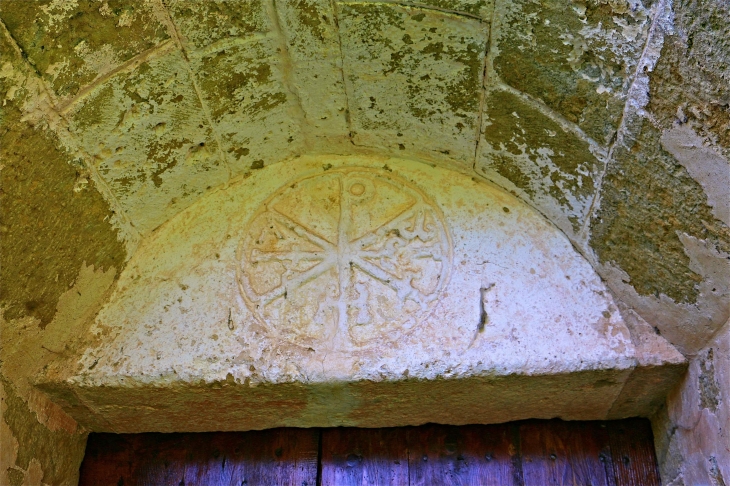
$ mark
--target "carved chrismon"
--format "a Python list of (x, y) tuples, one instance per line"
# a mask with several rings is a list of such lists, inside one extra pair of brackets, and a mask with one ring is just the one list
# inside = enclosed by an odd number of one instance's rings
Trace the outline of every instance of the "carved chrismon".
[(431, 314), (448, 279), (452, 250), (449, 234), (440, 211), (419, 188), (385, 171), (360, 168), (340, 168), (300, 179), (281, 188), (267, 200), (249, 222), (238, 251), (239, 266), (238, 281), (243, 299), (266, 332), (297, 345), (339, 350), (365, 347), (386, 339), (393, 339), (411, 330)]

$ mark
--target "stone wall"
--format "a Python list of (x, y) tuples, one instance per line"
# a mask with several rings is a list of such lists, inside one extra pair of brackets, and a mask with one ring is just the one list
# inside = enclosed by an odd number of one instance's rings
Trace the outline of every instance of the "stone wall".
[(49, 109), (43, 117), (27, 116), (45, 102), (44, 89), (5, 35), (0, 35), (0, 96), (2, 103), (0, 134), (0, 151), (2, 186), (0, 193), (0, 313), (1, 328), (0, 381), (2, 400), (0, 407), (0, 485), (38, 484), (75, 484), (88, 433), (61, 409), (33, 387), (32, 379), (54, 359), (72, 354), (126, 260), (126, 250), (111, 222), (115, 217), (90, 174), (84, 158), (63, 144), (53, 127), (57, 121)]
[[(207, 2), (102, 0), (60, 1), (0, 2), (0, 149), (2, 153), (0, 300), (2, 307), (2, 366), (5, 424), (2, 437), (13, 445), (28, 427), (47, 426), (52, 406), (38, 396), (27, 380), (50, 362), (84, 346), (85, 330), (140, 241), (213, 189), (247, 177), (260, 168), (308, 154), (384, 154), (421, 160), (491, 180), (529, 203), (562, 230), (602, 276), (618, 300), (694, 361), (687, 384), (707, 358), (708, 343), (730, 316), (730, 163), (730, 2), (726, 0), (575, 0), (568, 9), (563, 0), (479, 0), (396, 2), (305, 0), (218, 0)], [(31, 455), (3, 446), (3, 468), (17, 481), (31, 470)], [(57, 431), (83, 443), (83, 433), (64, 425)], [(668, 431), (681, 415), (666, 413)], [(679, 451), (687, 440), (673, 440)], [(694, 444), (711, 452), (707, 442)]]
[(721, 486), (730, 483), (730, 321), (717, 334), (706, 347), (702, 349), (692, 361), (684, 379), (670, 395), (666, 404), (653, 419), (655, 443), (661, 468), (660, 472), (663, 482), (674, 486), (703, 484)]

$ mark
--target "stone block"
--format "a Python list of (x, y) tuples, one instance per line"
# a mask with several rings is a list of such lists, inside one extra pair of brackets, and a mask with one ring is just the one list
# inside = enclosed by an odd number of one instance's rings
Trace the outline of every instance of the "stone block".
[(280, 57), (276, 55), (278, 42), (272, 37), (252, 39), (248, 42), (213, 51), (196, 52), (191, 54), (191, 64), (196, 73), (201, 95), (209, 110), (214, 131), (219, 135), (224, 153), (234, 177), (281, 160), (292, 154), (301, 144), (300, 127), (302, 121), (298, 119), (294, 104), (283, 80), (283, 68)]
[(431, 9), (400, 6), (388, 3), (344, 2), (338, 4), (346, 87), (348, 91), (350, 117), (354, 143), (422, 158), (447, 160), (468, 168), (473, 166), (475, 146), (478, 132), (485, 50), (488, 41), (489, 25), (481, 20)]
[(497, 10), (500, 25), (496, 27), (494, 70), (505, 83), (538, 99), (570, 121), (576, 124), (601, 145), (607, 145), (617, 130), (630, 85), (645, 42), (650, 22), (649, 11), (638, 1), (618, 0), (614, 1), (596, 0), (567, 2), (560, 0), (541, 1), (520, 0), (507, 3)]
[(605, 162), (595, 154), (588, 142), (539, 110), (535, 105), (519, 95), (507, 91), (493, 90), (486, 96), (482, 133), (476, 169), (478, 173), (515, 192), (530, 202), (569, 235), (579, 232), (588, 215)]
[(112, 71), (138, 54), (163, 42), (169, 38), (165, 26), (159, 19), (150, 2), (128, 2), (121, 0), (62, 2), (44, 0), (40, 1), (6, 1), (0, 7), (0, 17), (36, 70), (60, 98), (74, 97), (79, 90), (101, 76)]
[(309, 151), (315, 150), (331, 152), (336, 151), (338, 145), (350, 145), (348, 121), (348, 105), (343, 76), (340, 37), (333, 5), (329, 0), (290, 0), (274, 2), (291, 63), (292, 83), (303, 112)]
[[(490, 184), (428, 164), (383, 157), (310, 156), (252, 172), (250, 177), (211, 193), (155, 231), (141, 245), (121, 275), (115, 291), (98, 315), (79, 356), (56, 362), (36, 381), (53, 397), (77, 396), (88, 411), (82, 413), (71, 403), (67, 411), (83, 424), (117, 432), (239, 430), (284, 426), (383, 426), (426, 423), (488, 423), (528, 418), (605, 419), (640, 359), (630, 331), (600, 278), (561, 232), (521, 201)], [(660, 355), (651, 364), (660, 368), (672, 361)]]
[(228, 180), (228, 168), (221, 158), (216, 138), (206, 118), (191, 78), (189, 69), (181, 53), (175, 50), (148, 60), (133, 71), (120, 73), (98, 87), (70, 108), (67, 114), (72, 132), (77, 136), (84, 151), (93, 157), (100, 175), (107, 183), (134, 226), (143, 234), (152, 230), (188, 205), (206, 190)]
[[(715, 211), (701, 183), (692, 178), (688, 170), (669, 150), (681, 155), (676, 149), (648, 119), (636, 116), (627, 124), (629, 128), (622, 142), (615, 147), (604, 180), (600, 200), (590, 224), (590, 246), (604, 267), (601, 271), (619, 298), (634, 308), (676, 346), (687, 354), (697, 353), (730, 316), (728, 301), (730, 297), (730, 229), (713, 215)], [(685, 164), (696, 173), (685, 159)], [(711, 165), (703, 163), (705, 170)]]

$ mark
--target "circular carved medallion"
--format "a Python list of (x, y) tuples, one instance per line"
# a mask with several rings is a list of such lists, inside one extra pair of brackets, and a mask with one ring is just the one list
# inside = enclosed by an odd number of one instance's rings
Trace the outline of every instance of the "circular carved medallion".
[(342, 350), (365, 346), (384, 339), (391, 339), (412, 328), (430, 313), (447, 282), (452, 250), (449, 235), (439, 210), (421, 191), (412, 185), (385, 172), (359, 168), (343, 168), (304, 178), (280, 189), (265, 202), (249, 223), (238, 253), (240, 265), (238, 279), (242, 296), (253, 313), (268, 331), (278, 337), (303, 346), (323, 346)]

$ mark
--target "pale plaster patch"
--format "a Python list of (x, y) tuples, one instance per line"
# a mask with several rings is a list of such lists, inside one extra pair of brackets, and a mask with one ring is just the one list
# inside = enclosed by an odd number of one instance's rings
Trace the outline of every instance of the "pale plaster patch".
[(706, 194), (714, 216), (719, 220), (730, 226), (730, 161), (705, 144), (703, 140), (688, 124), (680, 125), (675, 124), (672, 128), (663, 132), (661, 142), (663, 147), (674, 156), (676, 160), (686, 168), (690, 176), (701, 184)]
[(599, 272), (614, 292), (617, 298), (623, 301), (645, 319), (650, 322), (675, 346), (686, 355), (696, 353), (730, 316), (730, 255), (720, 252), (707, 242), (680, 232), (679, 237), (685, 247), (685, 251), (690, 260), (690, 269), (703, 277), (699, 285), (699, 296), (696, 304), (677, 303), (665, 295), (653, 296), (640, 296), (630, 284), (631, 279), (625, 272), (610, 263), (596, 265)]

